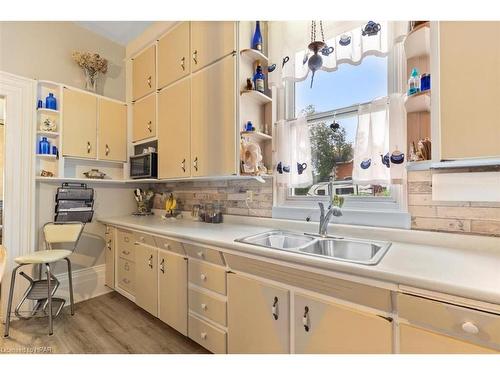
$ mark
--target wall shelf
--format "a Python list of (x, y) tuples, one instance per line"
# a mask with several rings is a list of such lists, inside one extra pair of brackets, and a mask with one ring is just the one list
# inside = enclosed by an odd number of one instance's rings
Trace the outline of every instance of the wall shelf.
[(59, 114), (59, 110), (55, 110), (46, 108), (37, 108), (37, 112), (40, 113), (58, 114)]
[(410, 96), (406, 96), (404, 101), (406, 110), (407, 113), (424, 112), (430, 112), (431, 101), (430, 94), (430, 90), (426, 90), (426, 91), (416, 94)]
[(240, 51), (240, 55), (244, 58), (252, 62), (259, 61), (261, 62), (261, 65), (266, 66), (268, 65), (268, 58), (261, 52), (257, 50), (250, 48), (246, 49), (244, 49)]
[(265, 104), (270, 103), (272, 102), (272, 98), (256, 90), (242, 90), (240, 94), (243, 96), (249, 97), (250, 98), (261, 104)]
[(39, 136), (43, 136), (48, 137), (55, 138), (59, 137), (59, 133), (58, 132), (44, 131), (37, 131), (37, 135)]
[(407, 60), (419, 56), (428, 56), (430, 53), (430, 23), (428, 22), (419, 26), (410, 32), (407, 36), (404, 42), (404, 48)]
[(269, 135), (261, 132), (255, 131), (241, 131), (240, 134), (243, 137), (251, 137), (257, 140), (272, 140), (272, 136)]
[(56, 159), (57, 157), (57, 155), (51, 154), (37, 154), (35, 155), (39, 158), (46, 159)]

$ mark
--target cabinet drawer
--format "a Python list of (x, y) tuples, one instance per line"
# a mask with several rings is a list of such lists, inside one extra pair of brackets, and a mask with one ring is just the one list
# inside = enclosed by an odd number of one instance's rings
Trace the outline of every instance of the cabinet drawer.
[(399, 317), (405, 319), (411, 323), (435, 330), (461, 339), (477, 343), (491, 347), (500, 348), (500, 316), (472, 309), (405, 294), (398, 294), (398, 311)]
[(188, 256), (192, 258), (201, 260), (220, 265), (224, 266), (225, 264), (221, 252), (203, 247), (198, 245), (188, 244), (184, 243), (184, 248)]
[(134, 235), (134, 242), (154, 247), (156, 247), (156, 243), (153, 236), (148, 234), (135, 232)]
[(226, 327), (227, 323), (226, 301), (220, 299), (209, 295), (198, 290), (193, 289), (189, 289), (189, 309), (195, 312), (200, 315), (209, 319)]
[(193, 340), (215, 354), (224, 354), (227, 352), (226, 343), (226, 333), (223, 331), (216, 328), (196, 317), (190, 314), (188, 321), (188, 336)]
[(117, 255), (128, 260), (133, 261), (135, 260), (134, 255), (134, 237), (132, 232), (122, 230), (118, 230), (117, 235), (117, 245), (118, 253)]
[(190, 259), (188, 266), (189, 282), (190, 282), (204, 288), (209, 289), (216, 292), (221, 294), (226, 295), (226, 272), (224, 269), (217, 267), (205, 262), (202, 262)]
[(123, 289), (132, 294), (136, 293), (135, 292), (135, 263), (128, 260), (120, 257), (118, 261), (118, 285)]
[(184, 248), (182, 243), (167, 238), (155, 236), (154, 238), (155, 240), (156, 246), (161, 249), (169, 251), (185, 256), (185, 253)]

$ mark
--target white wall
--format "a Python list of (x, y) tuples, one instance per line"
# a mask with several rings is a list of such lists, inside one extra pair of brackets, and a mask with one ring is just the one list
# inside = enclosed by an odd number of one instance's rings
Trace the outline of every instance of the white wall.
[(71, 86), (83, 88), (85, 80), (82, 69), (72, 60), (71, 54), (74, 50), (96, 52), (108, 60), (108, 72), (98, 83), (98, 93), (120, 100), (125, 100), (125, 70), (124, 65), (125, 47), (120, 45), (77, 25), (72, 22), (0, 22), (0, 70), (30, 78), (60, 82)]

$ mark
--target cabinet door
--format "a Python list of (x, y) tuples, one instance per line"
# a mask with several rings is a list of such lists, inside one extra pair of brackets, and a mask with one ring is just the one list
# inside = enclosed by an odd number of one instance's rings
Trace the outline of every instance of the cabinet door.
[[(500, 22), (470, 22), (440, 22), (440, 58), (439, 81), (441, 159), (457, 159), (483, 157), (500, 157), (500, 128), (499, 124), (500, 112)], [(467, 46), (467, 53), (464, 53), (463, 46)]]
[(133, 78), (133, 100), (139, 99), (155, 91), (156, 87), (156, 46), (153, 45), (134, 58), (132, 62)]
[(190, 79), (187, 78), (161, 91), (158, 98), (158, 140), (159, 178), (190, 177), (190, 87)]
[(106, 245), (105, 246), (105, 284), (109, 287), (114, 289), (115, 285), (114, 286), (115, 272), (115, 229), (111, 227), (107, 227), (105, 238)]
[(191, 23), (191, 55), (192, 63), (191, 67), (193, 72), (198, 70), (215, 61), (231, 53), (236, 50), (235, 43), (236, 39), (235, 34), (236, 33), (235, 22), (231, 21), (199, 21)]
[(405, 324), (400, 324), (400, 353), (405, 354), (488, 354), (499, 353), (492, 350), (443, 335)]
[(158, 309), (158, 264), (157, 260), (158, 254), (158, 250), (150, 246), (139, 244), (135, 244), (135, 278), (136, 292), (135, 296), (136, 300), (136, 304), (153, 315), (157, 317)]
[(151, 138), (156, 136), (156, 96), (157, 95), (153, 94), (133, 104), (133, 131), (132, 140), (133, 142)]
[(127, 110), (126, 105), (116, 102), (100, 98), (99, 101), (99, 114), (98, 129), (99, 151), (98, 155), (100, 160), (122, 161), (125, 162), (127, 157)]
[(158, 87), (162, 88), (171, 83), (189, 74), (191, 61), (189, 44), (190, 28), (189, 22), (183, 22), (173, 30), (160, 39), (158, 43)]
[(188, 315), (187, 306), (188, 308), (187, 285), (187, 259), (182, 256), (160, 250), (158, 258), (159, 280), (159, 319), (178, 331), (187, 336)]
[(289, 353), (290, 334), (289, 329), (289, 291), (281, 288), (232, 273), (228, 273), (228, 353)]
[(235, 108), (236, 95), (235, 90), (235, 60), (234, 56), (229, 56), (192, 76), (191, 117), (191, 159), (192, 167), (191, 172), (192, 176), (217, 176), (237, 174), (236, 149), (236, 130), (237, 126)]
[(295, 353), (320, 354), (329, 353), (334, 354), (355, 353), (359, 354), (386, 353), (392, 353), (392, 323), (379, 316), (361, 312), (300, 294), (295, 294), (294, 301)]
[(63, 95), (63, 131), (62, 148), (64, 156), (69, 156), (95, 159), (97, 155), (97, 97), (93, 95), (64, 88)]

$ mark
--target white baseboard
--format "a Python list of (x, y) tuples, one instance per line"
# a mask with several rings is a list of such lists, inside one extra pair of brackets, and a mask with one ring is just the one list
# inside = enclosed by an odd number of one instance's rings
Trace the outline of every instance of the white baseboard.
[[(113, 290), (105, 285), (105, 264), (78, 270), (72, 272), (74, 299), (75, 303), (90, 299), (110, 292)], [(62, 273), (55, 276), (61, 283), (56, 293), (56, 296), (66, 299), (66, 305), (69, 305), (69, 289), (67, 273)]]

